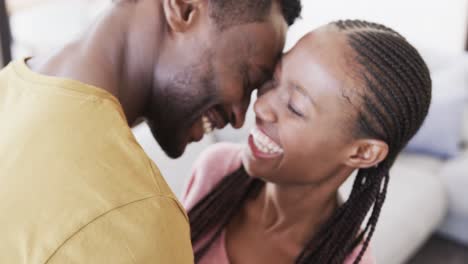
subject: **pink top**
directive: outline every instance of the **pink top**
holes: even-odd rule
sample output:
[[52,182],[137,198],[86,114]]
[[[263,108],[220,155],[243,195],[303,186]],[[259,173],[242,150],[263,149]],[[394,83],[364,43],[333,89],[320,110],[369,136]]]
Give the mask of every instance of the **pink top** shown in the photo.
[[[202,153],[194,165],[191,176],[183,194],[182,203],[188,211],[200,200],[212,190],[221,179],[241,166],[241,155],[242,145],[229,143],[219,143],[210,147]],[[198,264],[229,264],[229,261],[225,245],[225,232],[222,232],[221,236],[217,239],[200,261]],[[360,263],[365,264],[372,264],[376,263],[369,249],[367,249]],[[358,246],[347,258],[343,264],[352,264],[359,253],[361,246]],[[194,249],[197,250],[201,243],[194,244]]]

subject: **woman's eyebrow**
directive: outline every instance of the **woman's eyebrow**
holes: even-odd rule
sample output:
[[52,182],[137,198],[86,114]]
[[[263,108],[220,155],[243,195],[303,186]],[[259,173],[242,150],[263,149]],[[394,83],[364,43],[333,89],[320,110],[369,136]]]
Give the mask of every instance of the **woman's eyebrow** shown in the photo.
[[317,103],[315,101],[306,90],[299,85],[295,84],[294,83],[293,88],[297,91],[302,95],[307,98],[310,102],[310,103],[316,107],[317,107]]

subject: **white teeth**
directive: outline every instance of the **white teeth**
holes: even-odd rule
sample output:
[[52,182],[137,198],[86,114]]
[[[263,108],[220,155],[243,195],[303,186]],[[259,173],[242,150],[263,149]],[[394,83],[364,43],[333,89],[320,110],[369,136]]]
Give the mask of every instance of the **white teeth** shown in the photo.
[[285,151],[272,140],[257,128],[253,128],[255,129],[252,129],[251,134],[253,137],[255,146],[260,150],[265,153],[272,154],[280,154],[284,152]]
[[202,116],[203,129],[204,129],[205,134],[208,134],[212,132],[213,130],[213,125],[210,121],[208,117],[204,116]]

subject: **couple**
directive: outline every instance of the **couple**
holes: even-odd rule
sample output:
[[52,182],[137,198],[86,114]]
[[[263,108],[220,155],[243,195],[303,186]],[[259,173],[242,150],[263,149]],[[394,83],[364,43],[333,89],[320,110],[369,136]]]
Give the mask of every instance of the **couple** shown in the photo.
[[[0,263],[201,263],[373,263],[368,247],[384,200],[391,167],[400,151],[419,128],[427,113],[431,96],[431,80],[426,66],[416,50],[397,33],[381,25],[360,21],[338,21],[322,27],[304,36],[289,53],[282,55],[287,28],[300,15],[300,1],[204,0],[124,0],[115,2],[110,10],[79,40],[48,56],[16,61],[0,72],[0,156],[0,197],[1,221]],[[242,127],[251,92],[257,88],[259,97],[255,103],[256,125],[244,146],[219,144],[205,151],[196,163],[181,204],[176,198],[157,169],[134,139],[129,127],[145,118],[155,138],[170,157],[180,157],[189,142],[200,140],[205,132],[230,124],[237,128]],[[358,168],[358,172],[350,198],[342,202],[337,195],[337,188]]]

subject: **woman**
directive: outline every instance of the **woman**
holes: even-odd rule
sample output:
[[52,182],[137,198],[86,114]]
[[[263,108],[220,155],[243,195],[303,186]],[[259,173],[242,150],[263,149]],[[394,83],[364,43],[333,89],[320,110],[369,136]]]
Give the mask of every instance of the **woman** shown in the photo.
[[[303,37],[278,65],[273,80],[259,90],[259,97],[254,106],[256,125],[249,137],[247,146],[219,144],[206,151],[195,165],[183,202],[188,209],[197,263],[374,263],[368,249],[384,201],[391,168],[398,154],[420,127],[427,113],[431,98],[431,79],[426,65],[416,50],[398,33],[381,25],[360,21],[338,21],[314,31]],[[350,197],[343,204],[338,197],[338,189],[354,170],[358,170]],[[368,212],[371,218],[363,223]]]

